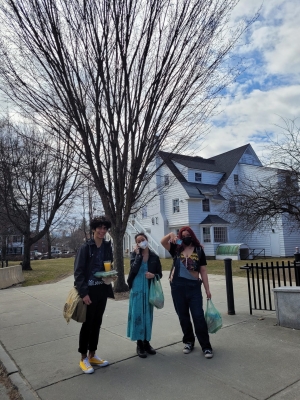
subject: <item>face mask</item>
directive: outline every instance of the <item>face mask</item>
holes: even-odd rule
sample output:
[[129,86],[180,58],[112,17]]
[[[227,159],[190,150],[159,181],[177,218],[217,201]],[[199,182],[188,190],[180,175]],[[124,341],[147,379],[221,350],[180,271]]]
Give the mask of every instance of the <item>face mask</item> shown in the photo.
[[192,243],[192,237],[184,237],[182,240],[185,245],[188,246]]
[[141,242],[137,245],[142,249],[145,249],[148,245],[148,244],[147,240],[145,240]]

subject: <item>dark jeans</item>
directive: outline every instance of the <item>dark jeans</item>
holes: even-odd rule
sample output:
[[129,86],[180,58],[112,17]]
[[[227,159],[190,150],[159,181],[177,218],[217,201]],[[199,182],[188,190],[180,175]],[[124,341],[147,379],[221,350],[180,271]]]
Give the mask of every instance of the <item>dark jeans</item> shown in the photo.
[[[182,343],[195,342],[195,333],[198,340],[203,351],[207,349],[212,349],[209,339],[208,330],[203,311],[202,304],[201,282],[189,280],[182,278],[177,278],[171,284],[171,290],[174,306],[179,319],[184,336],[183,337]],[[193,320],[195,332],[194,332],[190,317],[190,312]]]
[[94,286],[89,287],[89,294],[92,304],[88,305],[87,308],[86,321],[82,325],[79,337],[79,347],[78,351],[82,354],[86,354],[88,350],[92,352],[96,351],[98,343],[101,324],[102,324],[102,318],[106,307],[107,299],[107,285],[103,284],[102,285]]

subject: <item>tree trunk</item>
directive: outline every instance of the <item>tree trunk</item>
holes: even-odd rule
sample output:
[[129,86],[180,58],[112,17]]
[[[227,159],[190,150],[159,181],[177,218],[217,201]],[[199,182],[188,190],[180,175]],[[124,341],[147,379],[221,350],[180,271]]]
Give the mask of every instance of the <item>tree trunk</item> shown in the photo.
[[6,260],[7,252],[7,238],[4,234],[2,237],[2,243],[1,254],[1,258],[2,260]]
[[31,242],[29,238],[30,237],[25,237],[28,235],[24,235],[24,251],[22,265],[22,270],[32,270],[30,262],[30,252]]
[[51,259],[52,258],[51,253],[51,238],[50,233],[48,230],[46,233],[47,246],[48,258],[49,259]]
[[118,278],[115,282],[114,285],[114,290],[116,293],[128,291],[129,290],[128,286],[125,281],[124,270],[124,266],[123,243],[123,239],[124,233],[123,233],[118,229],[114,229],[111,233],[112,239],[113,237],[114,249],[114,267],[118,272]]

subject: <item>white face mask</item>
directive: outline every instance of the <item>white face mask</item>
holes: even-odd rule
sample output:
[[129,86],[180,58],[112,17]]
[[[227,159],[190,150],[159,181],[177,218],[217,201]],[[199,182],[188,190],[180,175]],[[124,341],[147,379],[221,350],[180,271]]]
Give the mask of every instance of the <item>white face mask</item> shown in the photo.
[[143,249],[147,248],[148,244],[147,240],[145,240],[141,242],[137,245],[141,248],[142,249]]

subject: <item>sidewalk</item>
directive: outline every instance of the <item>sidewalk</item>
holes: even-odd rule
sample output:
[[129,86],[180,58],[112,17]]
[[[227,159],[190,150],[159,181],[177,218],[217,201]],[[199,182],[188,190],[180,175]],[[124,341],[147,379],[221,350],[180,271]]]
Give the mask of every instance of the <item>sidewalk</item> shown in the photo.
[[[178,320],[174,311],[166,272],[162,280],[165,296],[165,308],[154,311],[154,318],[152,346],[158,350],[156,355],[142,359],[136,356],[134,343],[126,338],[128,300],[116,301],[109,299],[103,321],[99,343],[98,355],[110,361],[109,367],[96,370],[92,375],[84,375],[79,368],[78,339],[80,325],[72,320],[68,326],[62,316],[62,308],[68,292],[74,282],[72,276],[55,284],[0,290],[0,358],[5,365],[10,362],[11,378],[17,377],[24,399],[63,400],[91,399],[114,400],[175,400],[179,399],[228,400],[266,399],[279,400],[300,400],[300,331],[276,326],[276,316],[274,312],[257,312],[251,317],[249,311],[246,278],[233,278],[236,316],[228,316],[225,280],[224,276],[210,275],[210,285],[214,303],[223,315],[223,328],[216,335],[210,335],[215,357],[211,360],[204,359],[197,341],[194,351],[188,355],[183,354],[182,335]],[[22,387],[22,378],[26,385]]]

